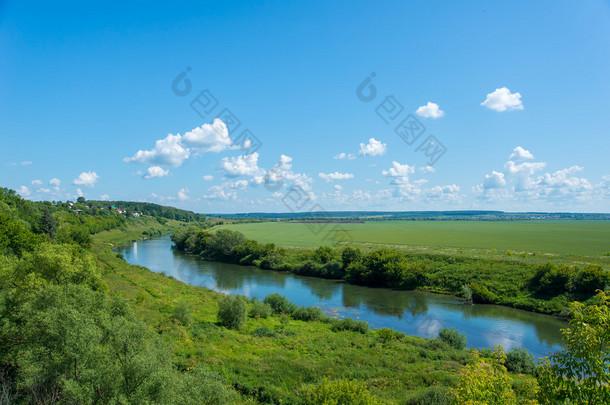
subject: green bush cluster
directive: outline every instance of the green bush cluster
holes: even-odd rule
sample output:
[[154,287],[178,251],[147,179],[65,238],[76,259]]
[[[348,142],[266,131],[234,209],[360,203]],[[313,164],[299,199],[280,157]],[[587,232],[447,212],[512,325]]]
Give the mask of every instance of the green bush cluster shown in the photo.
[[439,332],[439,339],[455,349],[460,350],[465,349],[467,344],[467,338],[465,333],[461,332],[456,329],[452,327],[453,328],[442,328]]
[[533,355],[526,349],[521,347],[515,347],[506,353],[505,367],[510,371],[517,373],[532,374],[536,374],[537,368],[537,362]]
[[247,313],[247,305],[244,299],[238,296],[230,296],[230,295],[222,298],[219,302],[219,308],[217,316],[221,325],[231,329],[240,329],[246,321]]
[[252,306],[249,312],[249,316],[256,319],[265,319],[269,317],[272,313],[272,307],[267,303],[262,302],[256,299],[253,299]]

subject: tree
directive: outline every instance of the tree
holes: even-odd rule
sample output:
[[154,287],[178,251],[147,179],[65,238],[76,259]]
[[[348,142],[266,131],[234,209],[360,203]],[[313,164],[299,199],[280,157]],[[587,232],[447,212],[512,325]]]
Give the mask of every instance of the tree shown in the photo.
[[220,229],[213,234],[208,243],[207,251],[211,257],[231,256],[233,250],[237,246],[245,242],[245,236],[239,232],[226,229]]
[[77,203],[84,204],[86,200],[85,197],[81,196],[80,195],[77,199]]
[[563,403],[568,400],[570,404],[595,404],[610,403],[610,295],[605,292],[599,292],[591,305],[587,306],[578,302],[573,302],[570,306],[570,328],[562,330],[563,340],[565,349],[544,360],[539,372],[538,381],[540,385],[539,401],[544,404]]
[[226,296],[219,301],[219,310],[217,316],[220,323],[230,329],[240,329],[246,320],[247,314],[247,305],[245,301],[238,296]]
[[55,239],[56,221],[54,217],[50,212],[48,208],[46,208],[39,222],[40,230],[42,233],[48,235],[51,239]]

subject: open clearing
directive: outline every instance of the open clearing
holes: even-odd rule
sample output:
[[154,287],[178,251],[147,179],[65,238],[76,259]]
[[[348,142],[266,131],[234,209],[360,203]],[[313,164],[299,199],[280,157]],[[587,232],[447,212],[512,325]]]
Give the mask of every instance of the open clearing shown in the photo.
[[363,223],[308,223],[274,222],[231,224],[222,227],[242,232],[247,238],[263,242],[272,242],[282,246],[292,246],[309,247],[323,245],[332,245],[342,241],[379,244],[507,250],[567,254],[587,256],[600,256],[605,252],[610,251],[610,221],[604,221],[413,221],[371,221]]

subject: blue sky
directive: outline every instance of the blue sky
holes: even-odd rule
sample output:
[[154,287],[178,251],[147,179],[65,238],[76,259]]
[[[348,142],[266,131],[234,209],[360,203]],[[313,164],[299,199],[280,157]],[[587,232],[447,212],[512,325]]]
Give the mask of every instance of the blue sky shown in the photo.
[[[603,1],[361,2],[198,2],[174,4],[107,2],[92,4],[5,1],[0,4],[0,185],[16,189],[24,198],[64,201],[82,195],[89,199],[143,200],[204,212],[224,213],[264,211],[489,209],[511,211],[610,212],[610,115],[610,5]],[[420,136],[413,125],[402,139],[395,130],[403,121],[426,129]],[[249,130],[261,147],[241,140],[242,131]],[[241,124],[236,129],[224,115],[228,109]],[[217,100],[202,106],[205,94]],[[376,90],[374,99],[365,101],[372,87]]]

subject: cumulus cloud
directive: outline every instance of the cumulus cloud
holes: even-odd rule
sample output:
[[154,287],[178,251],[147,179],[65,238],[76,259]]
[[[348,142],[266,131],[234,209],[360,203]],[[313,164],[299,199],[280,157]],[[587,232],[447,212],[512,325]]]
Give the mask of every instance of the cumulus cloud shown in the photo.
[[189,158],[191,151],[182,145],[181,136],[169,134],[166,138],[155,141],[155,148],[151,150],[139,150],[133,157],[124,159],[125,162],[133,162],[141,164],[162,166],[177,167],[182,165],[185,160]]
[[445,115],[444,111],[440,110],[439,105],[433,102],[429,102],[425,105],[420,107],[416,110],[416,114],[422,117],[426,118],[430,118],[437,119]]
[[524,160],[529,160],[534,159],[534,157],[532,153],[528,150],[527,150],[520,146],[516,146],[518,147],[514,148],[513,153],[509,156],[509,160],[517,161]]
[[43,184],[43,182],[41,180],[37,179],[31,181],[31,184],[35,186],[39,186]]
[[332,158],[334,159],[341,160],[345,159],[350,160],[356,159],[356,156],[352,155],[353,154],[339,153]]
[[379,141],[374,138],[370,138],[367,144],[360,143],[360,150],[359,154],[363,156],[379,156],[385,154],[387,149],[387,145]]
[[179,201],[186,201],[190,199],[189,195],[188,194],[189,191],[188,188],[183,188],[178,191],[177,197]]
[[77,188],[76,191],[77,196],[80,197],[84,196],[84,195],[83,191],[79,188]]
[[237,197],[235,190],[226,190],[220,185],[215,185],[209,188],[210,193],[203,195],[204,200],[205,199],[228,200],[235,200]]
[[501,88],[497,88],[494,92],[487,94],[486,100],[480,104],[485,107],[499,112],[503,112],[509,110],[523,110],[524,108],[521,99],[521,94],[517,92],[512,94],[506,86]]
[[102,194],[100,197],[101,200],[104,201],[108,201],[110,198],[111,197],[107,194]]
[[164,169],[158,166],[153,166],[148,168],[146,173],[144,176],[145,179],[155,178],[168,176],[170,172],[169,171],[168,169]]
[[80,186],[81,185],[92,187],[96,184],[99,178],[99,176],[93,171],[90,171],[86,172],[82,172],[77,178],[73,180],[72,184]]
[[387,170],[382,171],[382,175],[389,177],[396,177],[408,179],[409,175],[413,174],[415,170],[415,166],[411,166],[407,164],[401,164],[395,161],[392,162],[392,167]]
[[201,152],[220,152],[228,148],[232,144],[226,124],[221,119],[215,118],[212,124],[205,124],[185,133],[182,138],[183,144],[189,147],[191,147]]
[[20,196],[25,198],[26,197],[30,196],[31,192],[27,186],[22,185],[18,190],[17,188],[17,192]]
[[59,187],[61,183],[61,181],[60,180],[56,178],[52,178],[49,182],[49,185],[56,187]]
[[212,175],[205,175],[201,178],[205,181],[212,181],[214,178],[214,176]]
[[435,171],[434,167],[427,165],[429,166],[420,167],[419,170],[424,173],[434,173]]
[[262,170],[258,166],[258,153],[255,152],[249,155],[241,155],[237,157],[223,158],[221,164],[221,168],[225,171],[227,176],[232,177],[248,175],[251,176],[261,174]]
[[327,182],[331,182],[335,180],[343,180],[350,179],[354,177],[354,175],[350,173],[341,173],[336,171],[333,173],[318,173],[319,177],[327,181]]
[[442,201],[450,203],[458,203],[462,201],[462,197],[460,194],[460,187],[454,184],[450,184],[452,185],[436,186],[432,187],[426,191],[426,198],[431,201]]
[[12,162],[8,163],[8,166],[25,166],[30,165],[33,163],[30,161],[24,161],[20,162]]
[[491,189],[504,187],[506,184],[504,173],[499,172],[495,171],[492,171],[492,174],[486,175],[483,183],[483,189]]
[[126,162],[132,162],[151,166],[172,167],[179,167],[188,159],[193,155],[200,153],[213,152],[220,152],[231,147],[232,143],[225,123],[216,117],[211,124],[204,124],[184,133],[184,135],[176,134],[168,134],[164,139],[156,140],[154,149],[148,150],[140,150],[131,157],[123,159]]

